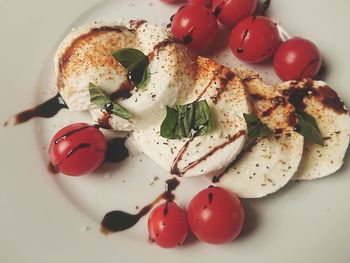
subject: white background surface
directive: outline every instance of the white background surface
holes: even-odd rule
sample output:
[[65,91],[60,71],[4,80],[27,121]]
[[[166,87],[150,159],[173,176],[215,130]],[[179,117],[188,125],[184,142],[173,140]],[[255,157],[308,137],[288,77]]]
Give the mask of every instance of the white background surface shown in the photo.
[[[349,155],[341,171],[333,176],[312,182],[293,184],[273,196],[260,200],[250,200],[245,202],[248,218],[247,227],[241,238],[231,244],[215,247],[194,241],[176,250],[164,250],[147,243],[146,220],[142,221],[135,229],[106,237],[100,234],[98,223],[106,209],[127,209],[135,213],[133,206],[147,204],[165,187],[160,179],[153,187],[148,186],[155,174],[163,177],[165,173],[145,158],[138,157],[119,166],[105,167],[95,175],[75,179],[47,174],[47,164],[46,145],[52,135],[61,125],[84,117],[62,112],[52,120],[38,120],[16,127],[0,128],[1,163],[0,178],[0,263],[110,262],[211,262],[220,260],[224,262],[286,262],[348,263],[350,259],[350,229],[348,225],[350,214],[350,196]],[[145,18],[155,22],[167,22],[175,7],[169,7],[156,0],[131,0],[99,1],[95,0],[27,1],[0,0],[0,67],[1,99],[0,121],[2,122],[15,113],[31,106],[55,93],[53,88],[51,58],[58,44],[71,27],[96,19],[115,18]],[[273,0],[268,14],[292,34],[312,39],[319,47],[326,62],[327,70],[326,80],[340,95],[349,107],[350,103],[349,63],[350,57],[349,47],[350,2],[346,0],[328,1],[294,0],[296,1]],[[179,189],[180,203],[185,204],[184,200],[206,184],[200,180],[196,179]],[[112,176],[109,180],[103,177],[108,173]]]

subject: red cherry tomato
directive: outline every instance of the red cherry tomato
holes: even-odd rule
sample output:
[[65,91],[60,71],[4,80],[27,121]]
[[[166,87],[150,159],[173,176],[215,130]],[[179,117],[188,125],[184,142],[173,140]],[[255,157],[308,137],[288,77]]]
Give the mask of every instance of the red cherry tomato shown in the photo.
[[156,207],[151,213],[148,220],[148,224],[149,236],[151,240],[156,242],[157,245],[164,248],[172,248],[182,244],[185,240],[187,236],[188,232],[188,225],[186,215],[173,201],[168,201]]
[[181,41],[191,49],[196,50],[202,49],[208,46],[214,39],[218,31],[218,27],[216,19],[208,8],[200,5],[194,5],[190,4],[184,6],[180,8],[173,18],[171,28],[173,34],[177,39]]
[[273,64],[275,70],[278,76],[283,80],[296,80],[304,78],[312,78],[320,69],[322,62],[321,58],[320,53],[316,45],[310,41],[299,37],[296,37],[283,42],[277,50],[274,57]]
[[78,176],[92,172],[101,165],[105,158],[107,144],[103,134],[94,126],[83,123],[75,123],[67,126],[56,133],[51,142],[49,152],[51,162],[55,169],[67,175],[74,176]]
[[217,15],[217,19],[224,25],[231,28],[237,24],[241,20],[253,14],[257,6],[258,0],[213,0],[212,8],[213,14]]
[[199,240],[213,244],[222,244],[231,241],[237,237],[241,231],[244,221],[244,211],[239,198],[232,193],[218,187],[210,187],[203,190],[196,195],[191,201],[188,207],[188,213],[187,211],[189,226],[193,233]]
[[230,46],[233,53],[239,59],[249,63],[255,63],[260,62],[268,58],[273,55],[278,46],[280,41],[277,27],[271,20],[266,17],[260,16],[254,16],[245,18],[234,27],[231,33],[230,42]]
[[191,4],[200,4],[198,5],[208,6],[210,4],[212,0],[189,0],[188,2]]

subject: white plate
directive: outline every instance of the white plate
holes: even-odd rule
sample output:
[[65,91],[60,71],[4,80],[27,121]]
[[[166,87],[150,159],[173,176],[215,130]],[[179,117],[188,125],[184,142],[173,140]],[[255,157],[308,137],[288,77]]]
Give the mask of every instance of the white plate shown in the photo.
[[[5,263],[108,262],[209,262],[217,260],[248,263],[253,262],[289,262],[348,263],[350,256],[350,229],[348,225],[350,210],[348,203],[350,197],[349,156],[346,156],[343,168],[333,176],[314,181],[291,184],[276,194],[263,199],[244,201],[248,219],[246,226],[240,238],[230,244],[218,246],[208,245],[192,240],[178,249],[168,250],[161,249],[147,242],[146,216],[134,229],[107,236],[100,234],[99,223],[104,214],[110,210],[121,209],[137,213],[136,205],[141,207],[154,199],[164,188],[164,181],[168,175],[145,157],[137,156],[117,165],[106,165],[93,175],[75,178],[47,173],[47,146],[52,135],[63,125],[79,120],[88,120],[86,115],[72,114],[67,111],[62,111],[52,119],[38,119],[16,127],[0,128],[1,152],[0,199],[0,261]],[[157,0],[130,0],[108,1],[89,0],[63,1],[4,1],[0,2],[0,37],[1,123],[18,111],[25,109],[55,94],[52,72],[52,57],[56,47],[71,27],[90,21],[106,19],[133,18],[144,18],[156,23],[166,23],[177,7],[164,4]],[[349,71],[350,53],[348,49],[349,37],[348,33],[350,2],[346,0],[329,1],[321,0],[315,5],[315,1],[296,1],[273,0],[268,14],[290,32],[311,39],[318,44],[326,62],[327,70],[326,81],[337,90],[348,106],[350,104]],[[183,207],[195,192],[208,185],[208,181],[201,178],[194,178],[182,183],[176,192],[177,200]],[[235,64],[230,53],[219,53],[218,59],[229,65]],[[155,176],[161,178],[151,185]]]

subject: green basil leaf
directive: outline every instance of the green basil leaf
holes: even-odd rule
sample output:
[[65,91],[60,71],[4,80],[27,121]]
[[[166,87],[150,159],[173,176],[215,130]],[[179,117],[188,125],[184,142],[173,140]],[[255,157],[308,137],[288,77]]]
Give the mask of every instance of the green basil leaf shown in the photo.
[[[91,103],[92,103],[106,110],[115,115],[128,120],[132,117],[132,114],[126,109],[117,103],[109,99],[102,90],[92,83],[89,83],[89,87],[90,99]],[[107,104],[108,106],[108,111],[106,108]]]
[[212,127],[213,126],[212,121],[211,114],[209,106],[205,100],[200,101],[196,102],[196,110],[194,126],[199,131],[199,135],[202,135],[207,133]]
[[147,60],[147,58],[144,54],[144,53],[139,50],[132,48],[122,48],[112,53],[113,57],[126,69],[131,70],[138,65],[137,64],[143,61]]
[[305,140],[306,140],[319,145],[324,146],[324,139],[321,134],[321,132],[319,128],[315,119],[310,115],[304,111],[297,110],[296,114],[298,118],[298,121],[295,128],[296,128],[296,132],[297,132],[303,136],[304,136]]
[[190,138],[194,134],[199,135],[203,135],[207,133],[212,127],[212,122],[210,110],[209,106],[205,100],[200,101],[196,101],[185,105],[177,105],[174,109],[167,106],[167,113],[166,117],[161,125],[160,135],[165,138],[171,139]]
[[167,112],[166,118],[164,120],[161,125],[160,132],[161,136],[165,138],[174,139],[179,139],[179,138],[176,133],[177,128],[178,124],[178,111],[175,109],[171,108],[167,106],[166,108]]
[[244,113],[243,115],[248,127],[248,129],[247,142],[250,143],[260,138],[268,137],[269,136],[273,133],[271,129],[266,125],[262,123],[259,119],[254,116],[253,115]]
[[135,84],[137,89],[143,88],[148,81],[150,77],[149,64],[147,56],[141,51],[133,48],[122,48],[112,53],[113,57],[128,71],[128,75],[133,83]]
[[147,65],[143,71],[142,79],[141,80],[136,86],[137,89],[141,89],[146,85],[150,78],[150,71],[148,66]]

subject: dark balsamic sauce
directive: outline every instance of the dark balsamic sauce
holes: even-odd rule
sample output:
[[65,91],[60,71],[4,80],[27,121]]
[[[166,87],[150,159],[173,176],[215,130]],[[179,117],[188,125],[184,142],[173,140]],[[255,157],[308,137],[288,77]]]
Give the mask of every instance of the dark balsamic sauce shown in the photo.
[[303,89],[296,87],[292,87],[288,89],[283,91],[282,94],[288,98],[288,102],[293,105],[296,109],[300,110],[304,110],[306,106],[304,102],[304,98],[312,94],[313,90],[311,87],[307,87]]
[[218,16],[221,12],[224,6],[228,0],[224,0],[214,9],[213,14],[214,16]]
[[73,148],[67,153],[66,158],[70,157],[72,155],[78,151],[82,149],[91,147],[91,144],[87,143],[82,143]]
[[[23,111],[19,113],[14,116],[14,125],[18,125],[19,124],[24,123],[36,117],[48,118],[52,117],[58,113],[61,109],[68,109],[68,108],[63,99],[58,92],[54,97],[40,104],[33,108]],[[9,125],[7,121],[4,125],[5,126]]]
[[283,131],[283,129],[281,128],[275,128],[274,130],[274,134],[281,134]]
[[115,100],[120,98],[125,99],[130,98],[132,94],[131,95],[131,91],[134,89],[134,84],[128,79],[121,84],[119,88],[110,95],[110,99],[114,101]]
[[96,126],[89,125],[85,125],[83,126],[82,126],[76,129],[70,131],[62,135],[62,136],[55,140],[55,144],[57,144],[71,136],[83,130],[91,128],[99,128]]
[[131,23],[131,28],[133,28],[129,30],[132,32],[134,32],[140,28],[143,24],[147,23],[147,21],[142,19],[138,20],[132,20]]
[[163,211],[163,215],[166,216],[167,216],[169,211],[167,210],[169,210],[168,207],[169,200],[167,200],[164,207]]
[[229,170],[237,164],[243,157],[247,152],[251,151],[253,147],[257,144],[257,141],[254,141],[246,146],[237,156],[221,173],[215,176],[213,176],[212,181],[212,183],[216,183],[220,182],[220,180],[227,172]]
[[152,202],[144,207],[136,214],[132,214],[122,211],[117,210],[109,212],[105,215],[101,223],[101,232],[105,234],[112,232],[117,232],[122,231],[128,229],[132,227],[144,216],[161,200],[172,201],[175,197],[173,193],[172,193],[177,187],[180,183],[175,177],[166,181],[167,186],[167,190],[160,195]]
[[264,95],[257,93],[255,94],[250,94],[253,99],[253,100],[257,101],[262,100],[266,100],[266,97]]
[[191,43],[193,40],[193,32],[195,28],[193,27],[192,27],[187,34],[188,35],[183,36],[182,43],[186,45]]
[[296,125],[297,121],[297,117],[295,113],[296,112],[290,112],[287,119],[288,124],[290,127],[294,127]]
[[214,104],[215,104],[220,100],[221,96],[221,94],[225,92],[227,87],[228,82],[232,81],[234,79],[235,75],[232,71],[228,70],[224,67],[223,66],[220,70],[220,77],[219,79],[220,87],[221,88],[217,89],[217,94],[211,98]]
[[58,168],[56,167],[50,162],[49,162],[47,167],[48,171],[52,174],[57,174],[60,172],[56,169]]
[[190,163],[185,167],[180,170],[179,166],[178,168],[179,163],[182,159],[186,151],[190,144],[196,136],[195,134],[190,140],[189,139],[186,143],[181,149],[176,157],[173,162],[170,173],[179,176],[181,176],[189,170],[193,168],[205,160],[219,150],[230,144],[240,137],[245,135],[246,131],[242,130],[231,136],[229,136],[227,140],[223,143],[215,147],[214,147],[207,153],[195,161],[194,161]]
[[202,91],[197,98],[196,101],[200,101],[198,100],[201,99],[201,98],[205,93],[207,90],[212,84],[214,80],[214,78],[212,78],[208,84]]
[[288,102],[292,104],[297,110],[304,110],[306,106],[303,98],[310,97],[314,97],[325,107],[330,109],[339,114],[344,114],[348,112],[342,100],[338,96],[336,92],[327,86],[316,88],[313,87],[313,80],[308,79],[304,87],[300,88],[296,86],[292,86],[289,88],[283,91],[283,95],[288,98]]
[[322,101],[323,105],[328,108],[339,114],[344,114],[348,113],[344,103],[343,102],[338,96],[336,92],[329,87],[327,86],[323,86],[318,89],[316,93],[316,96],[320,98],[320,101]]
[[266,117],[271,115],[274,111],[276,109],[281,105],[285,106],[286,104],[285,98],[282,96],[277,96],[270,99],[270,100],[273,106],[272,106],[266,110],[267,111],[262,112],[262,117]]
[[161,49],[170,45],[175,44],[173,43],[178,43],[178,41],[172,38],[168,38],[156,44],[153,48],[153,49],[147,57],[148,57],[148,61],[152,61],[156,55],[158,55],[160,49]]
[[112,117],[110,113],[106,112],[104,112],[102,116],[98,119],[98,123],[101,128],[108,129],[112,129],[112,127],[110,123],[110,121],[111,117]]
[[128,149],[127,149],[125,144],[126,138],[116,138],[109,140],[107,143],[107,151],[105,161],[115,163],[120,162],[127,158],[129,155]]

